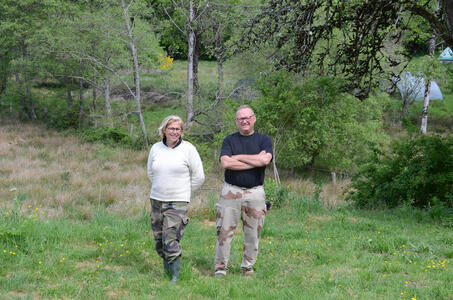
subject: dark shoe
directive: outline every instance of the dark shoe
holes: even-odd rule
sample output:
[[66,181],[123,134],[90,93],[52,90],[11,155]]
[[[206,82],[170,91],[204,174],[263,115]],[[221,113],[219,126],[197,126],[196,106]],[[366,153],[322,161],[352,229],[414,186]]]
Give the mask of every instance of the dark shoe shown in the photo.
[[241,268],[241,271],[242,275],[247,276],[252,276],[254,274],[254,270],[251,268],[247,269],[243,268]]
[[174,283],[178,281],[179,277],[179,273],[181,266],[181,257],[178,257],[177,259],[173,261],[168,263],[169,270],[172,278],[171,277],[171,282]]

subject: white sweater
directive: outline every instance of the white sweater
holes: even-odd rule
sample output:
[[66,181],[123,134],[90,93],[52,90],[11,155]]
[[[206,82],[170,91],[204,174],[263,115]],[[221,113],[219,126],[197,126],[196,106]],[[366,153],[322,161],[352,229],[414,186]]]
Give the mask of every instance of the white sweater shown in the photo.
[[152,146],[149,154],[147,166],[147,173],[152,185],[149,198],[166,202],[175,201],[190,202],[191,194],[201,187],[204,181],[204,173],[201,159],[195,147],[190,143],[186,141],[182,141],[176,148],[169,148],[161,141]]

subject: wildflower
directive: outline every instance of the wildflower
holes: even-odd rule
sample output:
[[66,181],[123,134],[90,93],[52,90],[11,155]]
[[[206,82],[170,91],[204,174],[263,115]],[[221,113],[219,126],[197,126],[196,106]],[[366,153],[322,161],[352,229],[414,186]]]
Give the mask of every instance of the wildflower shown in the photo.
[[9,190],[11,192],[17,191],[17,188],[14,187]]
[[159,57],[160,68],[163,69],[168,69],[172,66],[173,62],[173,58],[169,57],[170,56],[165,56],[162,54],[160,54]]
[[120,244],[120,247],[124,247],[124,244]]
[[8,212],[5,213],[7,217],[8,216],[11,214]]
[[7,250],[3,250],[3,253],[7,253]]
[[42,261],[40,261],[37,263],[41,265],[42,263]]

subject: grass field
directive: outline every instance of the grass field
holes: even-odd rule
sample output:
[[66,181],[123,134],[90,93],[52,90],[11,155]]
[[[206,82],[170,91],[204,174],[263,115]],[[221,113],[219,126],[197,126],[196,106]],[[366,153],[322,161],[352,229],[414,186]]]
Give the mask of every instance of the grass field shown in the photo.
[[311,196],[298,193],[310,188],[293,180],[285,183],[291,185],[286,204],[281,208],[272,208],[268,213],[262,233],[255,277],[243,277],[240,273],[242,233],[237,231],[232,247],[229,276],[221,279],[212,277],[212,266],[216,240],[213,208],[221,182],[221,173],[213,169],[202,191],[194,199],[190,213],[191,218],[183,242],[183,266],[181,280],[173,286],[163,274],[162,262],[153,249],[153,239],[150,231],[148,194],[149,186],[145,173],[147,151],[135,151],[85,143],[71,136],[64,136],[34,124],[7,123],[0,126],[0,299],[303,299],[453,299],[453,231],[433,220],[424,212],[401,208],[391,211],[359,211],[344,204],[326,205]]

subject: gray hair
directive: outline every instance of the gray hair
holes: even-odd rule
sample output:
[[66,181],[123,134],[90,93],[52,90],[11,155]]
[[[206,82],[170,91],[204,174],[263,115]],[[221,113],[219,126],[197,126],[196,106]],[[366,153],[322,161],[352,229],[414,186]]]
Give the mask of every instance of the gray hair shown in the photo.
[[165,118],[158,129],[158,133],[160,137],[164,137],[165,135],[164,131],[167,127],[169,125],[173,123],[179,123],[181,128],[181,136],[183,136],[184,128],[184,123],[180,117],[175,115],[170,115]]
[[251,110],[254,115],[254,113],[253,109],[248,105],[244,104],[242,105],[236,110],[236,115],[240,110],[244,109],[248,109]]

